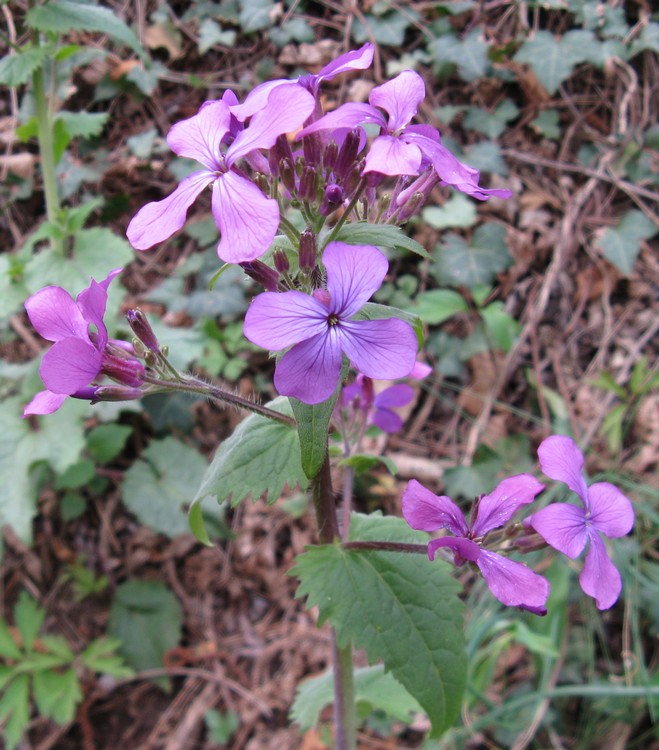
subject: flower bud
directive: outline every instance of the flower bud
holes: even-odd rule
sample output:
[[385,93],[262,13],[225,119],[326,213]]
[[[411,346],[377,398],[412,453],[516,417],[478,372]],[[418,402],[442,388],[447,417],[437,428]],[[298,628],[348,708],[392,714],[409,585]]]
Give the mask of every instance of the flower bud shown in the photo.
[[298,195],[301,200],[310,202],[314,202],[317,198],[316,191],[316,181],[317,173],[315,167],[311,166],[308,166],[304,168],[300,181],[300,184],[298,190]]
[[281,249],[277,248],[273,253],[273,257],[276,270],[281,274],[285,274],[290,270],[290,266],[288,258],[285,252]]
[[263,286],[266,291],[277,291],[279,280],[279,274],[274,270],[259,260],[247,262],[239,264],[246,274]]
[[324,197],[318,212],[323,216],[327,216],[338,208],[342,203],[344,196],[343,188],[339,185],[335,183],[327,185],[324,191]]
[[305,160],[308,165],[320,166],[321,158],[321,151],[322,143],[320,138],[317,134],[313,133],[312,134],[304,136],[302,140],[303,146],[303,152]]
[[294,193],[296,189],[296,179],[295,170],[293,162],[283,158],[279,163],[279,172],[281,180],[284,186],[290,193]]
[[126,317],[128,322],[135,336],[151,351],[159,354],[160,346],[156,336],[144,312],[138,308],[127,310]]
[[140,388],[136,388],[117,385],[104,385],[96,388],[95,392],[94,401],[123,401],[140,399],[144,394]]
[[138,359],[120,357],[104,352],[101,372],[124,386],[139,387],[143,382],[145,367]]
[[336,164],[339,152],[339,148],[335,141],[331,141],[326,147],[323,156],[323,167],[327,169],[333,169]]
[[316,238],[312,230],[307,229],[300,235],[299,252],[299,265],[300,269],[313,270],[316,266],[317,257]]
[[347,176],[354,167],[360,145],[361,139],[360,133],[358,129],[354,129],[347,134],[339,151],[334,169],[335,174],[336,174],[345,180]]

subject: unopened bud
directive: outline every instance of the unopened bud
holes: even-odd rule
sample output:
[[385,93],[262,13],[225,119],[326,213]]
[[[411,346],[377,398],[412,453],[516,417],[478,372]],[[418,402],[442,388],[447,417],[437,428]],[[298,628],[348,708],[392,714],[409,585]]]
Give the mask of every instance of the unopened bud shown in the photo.
[[128,310],[126,317],[131,328],[136,337],[152,352],[157,353],[161,350],[156,336],[144,312],[138,308]]
[[279,170],[280,178],[284,186],[290,193],[294,193],[296,188],[296,176],[293,162],[287,159],[282,159],[279,163]]
[[396,221],[400,223],[404,222],[410,219],[414,214],[418,212],[425,201],[425,195],[421,192],[415,192],[399,210]]
[[118,385],[107,385],[96,388],[95,401],[123,401],[140,399],[144,394],[142,390],[138,388],[129,387]]
[[341,177],[345,180],[354,167],[361,141],[361,135],[359,129],[354,129],[347,134],[339,151],[334,169],[335,174]]
[[316,265],[317,256],[316,239],[315,235],[312,230],[307,229],[300,235],[299,252],[299,265],[300,269],[312,270]]
[[323,156],[323,167],[327,169],[333,169],[336,164],[339,152],[339,148],[335,141],[331,141],[326,147]]
[[344,196],[343,188],[339,185],[335,183],[327,185],[324,191],[324,197],[318,212],[323,216],[327,216],[338,208],[342,203]]
[[143,382],[145,369],[143,363],[136,359],[120,357],[104,352],[103,360],[101,368],[101,372],[117,382],[127,386],[136,387],[140,386]]
[[269,192],[269,186],[267,177],[261,173],[256,173],[252,178],[253,181],[262,192],[267,195]]
[[246,274],[264,287],[268,291],[277,291],[279,280],[279,274],[264,263],[258,260],[247,262],[239,264]]
[[285,274],[290,270],[290,266],[288,258],[286,254],[283,250],[278,248],[274,251],[273,255],[274,263],[276,270],[281,274]]
[[315,165],[320,166],[321,158],[321,151],[322,143],[320,138],[317,134],[313,133],[302,138],[303,148],[303,152],[305,160],[308,165]]
[[316,183],[317,173],[315,167],[311,166],[308,166],[304,168],[300,181],[298,192],[299,198],[304,201],[314,202],[316,199]]

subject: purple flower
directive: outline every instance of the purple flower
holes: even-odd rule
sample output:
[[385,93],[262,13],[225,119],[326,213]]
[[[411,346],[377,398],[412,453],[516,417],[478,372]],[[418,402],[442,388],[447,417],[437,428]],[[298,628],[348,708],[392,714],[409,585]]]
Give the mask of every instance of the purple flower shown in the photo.
[[438,131],[427,125],[409,125],[425,95],[425,85],[422,78],[414,71],[406,70],[393,79],[373,89],[369,97],[369,104],[359,103],[348,103],[331,112],[300,131],[298,138],[323,130],[339,128],[353,128],[370,122],[380,126],[382,132],[374,140],[365,161],[364,174],[372,172],[392,176],[417,175],[430,163],[434,168],[442,184],[449,185],[478,199],[485,200],[491,195],[506,198],[512,196],[509,190],[483,189],[478,184],[480,172],[460,162],[442,145]]
[[[279,210],[277,201],[266,197],[256,185],[236,169],[236,163],[258,149],[271,148],[280,134],[296,130],[304,122],[315,106],[314,97],[294,83],[271,92],[263,106],[255,113],[248,126],[242,130],[236,129],[231,106],[224,100],[206,102],[196,115],[173,126],[167,135],[167,143],[175,154],[199,161],[205,168],[186,177],[169,197],[145,205],[130,222],[127,231],[128,240],[137,250],[145,250],[167,239],[184,225],[189,207],[205,187],[212,184],[212,214],[222,235],[217,251],[220,258],[228,263],[250,262],[267,251],[279,225]],[[227,137],[236,136],[226,150],[220,150]]]
[[[57,286],[49,286],[40,290],[26,300],[25,307],[33,327],[45,339],[54,343],[43,357],[39,372],[47,390],[38,393],[24,410],[24,416],[35,414],[49,414],[59,409],[67,396],[73,396],[90,384],[99,374],[105,365],[115,370],[122,364],[116,356],[108,356],[105,352],[108,341],[107,329],[103,321],[107,302],[107,289],[110,283],[123,269],[114,269],[100,284],[92,279],[90,285],[80,293],[75,301],[66,290]],[[136,360],[126,358],[126,372],[122,371],[121,377],[130,379],[130,370],[134,371],[135,377],[128,385],[136,385],[139,378],[139,368],[144,369]]]
[[400,319],[354,320],[353,318],[380,286],[388,269],[388,263],[384,255],[374,247],[331,242],[325,250],[322,258],[327,274],[327,289],[317,289],[312,296],[295,290],[282,293],[266,292],[256,297],[247,311],[244,327],[245,336],[254,343],[274,352],[293,347],[281,357],[276,367],[274,382],[280,394],[294,397],[308,404],[316,404],[328,399],[338,385],[344,353],[359,371],[371,378],[394,379],[405,377],[414,367],[417,349],[417,338],[411,326]]
[[601,482],[588,487],[581,472],[584,464],[583,455],[572,439],[565,436],[551,436],[542,442],[537,451],[543,472],[552,479],[563,482],[581,498],[582,507],[566,503],[552,504],[533,514],[525,521],[525,525],[533,528],[550,545],[572,559],[580,555],[589,541],[589,547],[579,581],[584,592],[595,599],[598,609],[603,610],[610,608],[618,598],[622,587],[620,574],[607,555],[602,536],[613,538],[624,536],[631,530],[634,520],[634,512],[630,501],[613,484]]
[[533,501],[536,495],[545,488],[530,474],[520,474],[503,480],[492,493],[480,497],[472,522],[468,523],[459,507],[448,496],[436,496],[415,480],[409,482],[402,499],[403,517],[412,528],[429,532],[447,528],[454,536],[431,540],[428,545],[428,558],[433,559],[438,548],[447,547],[453,551],[455,564],[462,564],[468,561],[475,563],[480,570],[492,594],[505,605],[519,607],[540,615],[546,614],[545,604],[549,593],[549,583],[526,566],[482,547],[483,538],[491,531],[504,525],[520,507]]
[[352,50],[340,56],[322,68],[318,74],[308,74],[299,77],[296,83],[286,79],[278,79],[265,82],[255,87],[246,98],[244,103],[231,108],[233,114],[240,120],[244,120],[265,106],[269,95],[276,88],[286,85],[300,85],[316,97],[320,86],[324,81],[328,81],[346,72],[365,69],[369,67],[372,61],[374,52],[374,44],[367,43],[357,50]]

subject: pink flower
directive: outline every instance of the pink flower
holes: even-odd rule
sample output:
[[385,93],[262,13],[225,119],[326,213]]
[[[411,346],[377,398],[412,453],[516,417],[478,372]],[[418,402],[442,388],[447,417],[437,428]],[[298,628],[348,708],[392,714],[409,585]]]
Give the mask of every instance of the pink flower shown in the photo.
[[566,503],[554,503],[538,511],[525,520],[525,525],[534,529],[550,545],[571,559],[578,557],[589,541],[589,547],[579,581],[584,592],[595,599],[598,609],[603,610],[610,608],[618,599],[622,586],[620,574],[609,558],[602,537],[614,538],[624,536],[631,530],[634,520],[634,512],[630,501],[614,485],[604,482],[596,483],[588,487],[582,474],[584,459],[582,453],[571,438],[564,436],[551,436],[542,442],[537,451],[543,472],[552,479],[563,482],[579,496],[583,507]]
[[428,543],[428,557],[433,560],[437,549],[447,547],[453,551],[455,564],[460,565],[468,561],[475,563],[481,572],[492,594],[505,605],[519,607],[540,615],[546,614],[545,604],[549,594],[549,583],[526,566],[482,547],[483,540],[489,532],[504,525],[520,507],[533,501],[536,495],[545,487],[530,474],[520,474],[503,480],[491,494],[480,496],[472,522],[468,523],[459,507],[448,496],[436,496],[414,479],[409,482],[402,499],[403,517],[412,528],[429,532],[446,529],[454,535],[432,540]]
[[244,332],[250,341],[271,351],[280,351],[292,347],[281,358],[276,366],[274,382],[280,394],[294,397],[308,404],[322,403],[331,396],[338,384],[344,353],[358,370],[369,377],[379,379],[397,379],[407,376],[414,366],[417,349],[416,335],[409,324],[399,319],[355,320],[355,316],[380,286],[388,269],[388,263],[384,255],[374,247],[331,242],[324,251],[322,260],[327,272],[327,289],[318,289],[311,295],[296,291],[262,293],[254,299],[246,314]]

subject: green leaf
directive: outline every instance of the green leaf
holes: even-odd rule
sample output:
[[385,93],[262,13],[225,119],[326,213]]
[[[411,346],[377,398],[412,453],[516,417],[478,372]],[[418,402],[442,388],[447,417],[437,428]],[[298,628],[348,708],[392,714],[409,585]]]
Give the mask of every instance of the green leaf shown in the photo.
[[22,653],[15,641],[7,624],[4,620],[0,618],[0,656],[5,659],[18,660],[22,658]]
[[540,83],[550,95],[555,94],[560,84],[571,75],[575,63],[565,52],[560,42],[548,31],[541,30],[536,33],[534,38],[523,43],[514,58],[516,62],[528,64]]
[[369,302],[365,304],[355,317],[355,319],[373,320],[384,319],[395,317],[407,322],[413,329],[417,336],[420,349],[423,346],[424,338],[423,324],[419,316],[413,312],[406,311],[392,306]]
[[[122,584],[117,588],[110,612],[108,633],[122,643],[121,652],[128,662],[138,671],[162,667],[165,653],[179,644],[182,630],[182,611],[178,599],[164,584],[156,581],[147,581],[133,580]],[[171,682],[167,678],[156,679],[156,684],[167,690]]]
[[269,28],[273,23],[273,14],[277,12],[275,4],[272,0],[240,0],[240,25],[244,33],[249,34],[259,30]]
[[463,296],[459,293],[455,291],[446,289],[438,290],[437,289],[421,293],[417,297],[412,311],[417,315],[426,323],[433,325],[437,325],[452,317],[457,314],[468,312],[469,308]]
[[114,638],[103,637],[94,640],[90,643],[80,656],[80,660],[88,670],[104,674],[108,674],[118,678],[124,678],[132,676],[135,672],[124,664],[123,659],[115,652],[122,646],[121,641]]
[[206,18],[201,22],[198,32],[198,48],[201,56],[216,44],[225,47],[233,47],[237,35],[235,30],[223,30],[221,26],[210,18]]
[[[384,711],[390,718],[410,724],[412,714],[419,713],[422,709],[418,703],[390,673],[385,673],[383,665],[358,668],[354,670],[355,692],[355,699],[357,703],[367,704],[371,711],[376,710]],[[321,675],[304,681],[298,687],[291,711],[291,718],[300,725],[301,730],[305,732],[317,725],[320,714],[325,707],[332,704],[334,700],[333,687],[333,670],[328,670]]]
[[20,50],[14,54],[7,54],[0,62],[0,84],[10,87],[14,87],[22,85],[28,82],[35,71],[46,60],[51,51],[45,46],[34,46],[30,43],[20,48]]
[[64,672],[45,670],[34,674],[33,681],[33,691],[38,710],[42,716],[51,718],[57,723],[61,725],[71,722],[75,715],[76,709],[83,697],[79,680],[74,669],[69,669]]
[[339,381],[333,395],[326,401],[313,405],[306,404],[294,398],[289,398],[290,403],[297,422],[297,431],[299,440],[301,465],[305,475],[310,480],[316,477],[323,465],[327,453],[329,425],[336,402],[346,375],[347,365],[344,363]]
[[379,45],[399,47],[404,43],[405,34],[412,21],[418,19],[418,15],[411,7],[406,7],[406,15],[395,11],[378,17],[371,14],[353,18],[351,29],[352,36],[357,44],[362,44],[367,41],[374,41]]
[[484,322],[486,331],[489,339],[494,348],[505,352],[509,352],[521,331],[521,326],[510,314],[505,311],[504,303],[500,301],[495,301],[480,310],[480,314]]
[[207,469],[207,460],[195,450],[173,437],[168,437],[164,439],[152,441],[143,453],[142,458],[138,460],[126,471],[121,486],[123,502],[137,517],[143,523],[148,525],[156,531],[171,536],[190,532],[185,505],[192,503],[196,489],[201,482]]
[[393,460],[386,456],[374,455],[358,453],[342,460],[339,465],[346,466],[350,466],[354,469],[356,474],[362,474],[370,470],[379,464],[383,464],[391,474],[395,476],[398,472],[397,466]]
[[631,210],[624,215],[616,228],[607,228],[596,243],[604,256],[626,276],[631,275],[634,263],[640,250],[640,244],[642,240],[650,239],[658,232],[657,228],[651,220],[641,210]]
[[386,224],[369,224],[365,222],[356,222],[343,225],[334,240],[356,245],[367,244],[403,251],[410,251],[424,258],[430,258],[429,254],[422,245],[407,236],[400,227]]
[[14,616],[16,625],[21,635],[25,651],[31,651],[37,636],[43,624],[45,617],[45,612],[27,592],[24,590],[20,593],[19,598],[14,610]]
[[44,634],[39,637],[40,645],[52,655],[60,659],[62,663],[72,662],[74,659],[74,655],[66,639],[62,636],[50,634]]
[[487,42],[482,41],[480,29],[476,28],[462,40],[452,34],[438,37],[429,46],[429,51],[437,62],[449,62],[458,66],[458,72],[461,78],[466,81],[472,81],[485,76],[489,67]]
[[[466,663],[462,620],[463,606],[458,597],[459,586],[450,574],[450,568],[442,562],[430,563],[425,555],[349,550],[336,545],[308,548],[298,559],[292,573],[301,580],[297,595],[307,597],[308,607],[319,607],[319,623],[328,620],[337,631],[337,637],[340,647],[351,641],[358,647],[365,648],[370,664],[381,657],[385,666],[427,712],[433,724],[433,735],[438,736],[451,725],[459,711],[466,680]],[[427,535],[412,531],[403,520],[391,517],[354,515],[351,526],[351,540],[381,540],[405,542],[427,542]]]
[[495,487],[497,475],[503,467],[503,463],[500,457],[496,452],[484,445],[480,445],[475,452],[471,465],[453,467],[446,470],[444,474],[445,493],[454,499],[462,497],[472,500]]
[[70,139],[77,137],[88,138],[99,135],[102,131],[109,117],[109,113],[73,112],[62,110],[56,114],[56,122],[62,123]]
[[560,129],[559,124],[560,120],[560,116],[558,111],[554,109],[542,110],[535,119],[531,123],[534,129],[546,138],[550,140],[557,140],[560,136]]
[[[299,442],[295,427],[257,415],[251,415],[240,423],[231,436],[220,445],[209,467],[193,502],[196,504],[209,495],[216,496],[220,502],[230,499],[234,506],[249,496],[256,500],[267,492],[267,501],[272,504],[279,498],[285,486],[306,488],[307,482],[301,463]],[[292,409],[286,397],[280,397],[267,404],[268,408],[292,417]]]
[[590,381],[591,384],[595,386],[612,392],[619,396],[622,400],[627,398],[627,392],[624,387],[618,384],[611,373],[607,371],[601,371],[597,378]]
[[601,433],[606,436],[608,447],[611,453],[616,454],[619,452],[622,446],[623,432],[623,424],[627,408],[625,404],[616,404],[608,413],[602,423],[600,430]]
[[87,449],[94,460],[101,464],[105,464],[117,457],[122,450],[129,436],[133,432],[132,427],[116,424],[108,424],[104,425],[100,425],[91,430],[87,436]]
[[422,213],[422,219],[428,224],[435,229],[441,229],[453,227],[469,228],[475,224],[477,220],[477,211],[474,202],[461,192],[455,192],[443,206],[428,206],[423,208]]
[[29,679],[27,675],[20,675],[11,681],[0,701],[0,722],[5,721],[3,734],[6,750],[14,750],[20,741],[23,734],[29,723]]
[[130,28],[124,23],[108,8],[70,0],[50,0],[44,4],[30,9],[26,16],[26,21],[31,28],[46,32],[52,32],[58,34],[66,34],[74,30],[84,30],[100,32],[107,35],[129,47],[140,56],[144,58],[145,54],[136,36]]
[[168,73],[167,67],[157,60],[143,66],[135,66],[130,69],[126,75],[126,79],[135,85],[144,95],[149,96],[153,95],[158,85],[159,79]]
[[473,287],[479,284],[491,284],[498,273],[508,268],[512,261],[505,242],[505,230],[503,225],[491,222],[480,226],[475,230],[470,245],[458,234],[450,233],[446,236],[444,245],[438,245],[433,253],[436,262],[429,269],[440,285],[462,286]]
[[516,118],[520,111],[511,99],[505,99],[491,112],[479,107],[470,107],[464,119],[463,123],[465,127],[479,132],[492,139],[498,138],[505,130],[508,123]]
[[226,713],[221,713],[213,708],[205,713],[204,719],[208,732],[208,738],[212,743],[220,745],[225,745],[230,739],[232,735],[240,726],[240,719],[237,713],[230,711]]

